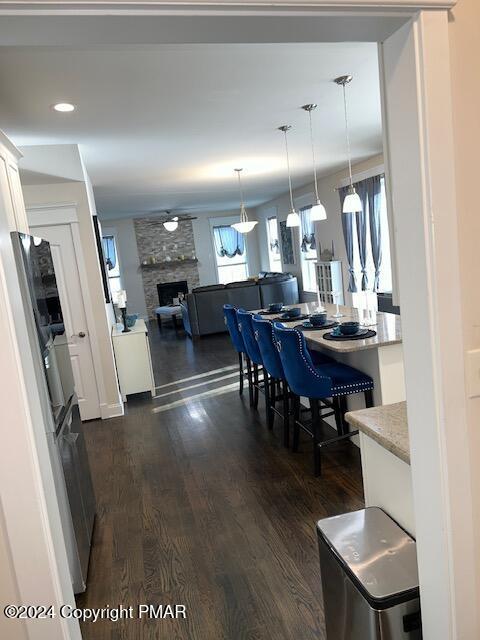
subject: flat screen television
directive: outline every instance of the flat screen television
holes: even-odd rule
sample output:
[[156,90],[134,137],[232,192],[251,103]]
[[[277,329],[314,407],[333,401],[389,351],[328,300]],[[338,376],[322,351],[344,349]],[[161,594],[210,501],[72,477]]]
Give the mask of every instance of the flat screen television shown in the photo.
[[103,250],[101,234],[100,233],[100,226],[98,220],[98,218],[95,214],[93,217],[93,222],[95,233],[98,254],[99,258],[102,280],[104,290],[105,302],[110,304],[111,298],[108,280],[106,262]]

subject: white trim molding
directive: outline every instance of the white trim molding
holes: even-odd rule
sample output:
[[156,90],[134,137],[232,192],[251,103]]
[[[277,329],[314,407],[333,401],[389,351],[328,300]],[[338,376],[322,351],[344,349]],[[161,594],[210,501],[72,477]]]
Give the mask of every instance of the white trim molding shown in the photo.
[[76,208],[79,204],[75,201],[67,202],[62,202],[50,204],[51,203],[41,204],[32,204],[28,206],[28,210],[33,212],[38,211],[56,209],[57,210],[68,208]]
[[100,406],[101,418],[102,420],[116,417],[120,417],[124,415],[124,405],[122,401],[118,403],[111,404],[101,403]]
[[76,223],[78,222],[77,203],[73,202],[69,203],[32,205],[27,206],[27,213],[30,226],[51,226]]
[[113,15],[124,14],[161,13],[167,15],[194,15],[199,13],[212,15],[233,14],[237,12],[244,14],[254,14],[266,10],[272,14],[288,11],[292,15],[318,10],[336,11],[355,10],[375,10],[384,11],[405,10],[409,11],[450,9],[456,5],[457,0],[259,0],[255,1],[227,0],[218,0],[207,2],[203,0],[168,0],[145,0],[138,2],[129,1],[79,0],[12,0],[8,2],[2,2],[0,14],[44,14],[48,15],[61,14],[102,14]]
[[[381,78],[388,152],[385,159],[392,199],[399,273],[407,405],[422,614],[423,638],[448,640],[478,638],[478,604],[479,589],[474,560],[478,550],[474,537],[471,470],[466,411],[457,220],[450,71],[448,13],[424,11],[381,44]],[[446,314],[446,308],[456,311]]]
[[1,129],[0,132],[0,145],[11,154],[16,161],[17,161],[22,157],[22,153],[20,151],[11,141],[5,134]]

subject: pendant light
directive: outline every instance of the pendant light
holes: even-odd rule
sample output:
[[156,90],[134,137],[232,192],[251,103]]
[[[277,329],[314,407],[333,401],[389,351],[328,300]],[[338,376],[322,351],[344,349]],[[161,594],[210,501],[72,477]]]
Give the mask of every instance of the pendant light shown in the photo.
[[352,213],[361,212],[363,209],[361,200],[355,189],[353,184],[351,155],[350,142],[348,123],[348,116],[346,92],[346,87],[352,80],[354,76],[346,75],[337,78],[334,80],[336,84],[343,87],[344,108],[346,139],[350,182],[343,205],[343,213]]
[[286,226],[289,227],[300,227],[300,217],[296,210],[294,206],[292,188],[288,147],[287,132],[291,129],[291,125],[284,125],[278,128],[278,129],[284,133],[287,165],[288,176],[289,186],[290,202],[291,208],[289,213],[287,217]]
[[316,109],[317,105],[315,104],[307,104],[302,106],[302,108],[309,113],[309,120],[311,144],[312,153],[313,169],[315,193],[315,203],[310,210],[310,217],[311,221],[321,221],[327,219],[327,212],[319,197],[318,188],[315,153],[312,119],[312,111]]
[[234,229],[240,233],[244,234],[250,232],[254,228],[258,221],[249,221],[245,206],[243,193],[241,179],[241,172],[243,171],[242,167],[234,170],[237,174],[238,178],[238,182],[240,197],[240,222],[231,225]]

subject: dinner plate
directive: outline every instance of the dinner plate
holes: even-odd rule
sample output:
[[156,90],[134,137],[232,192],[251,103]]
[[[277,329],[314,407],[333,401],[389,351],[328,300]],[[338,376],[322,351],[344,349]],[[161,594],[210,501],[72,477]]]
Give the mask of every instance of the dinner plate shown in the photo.
[[345,334],[341,332],[339,327],[336,327],[331,333],[333,336],[338,337],[352,338],[359,337],[365,335],[369,333],[369,329],[367,328],[361,328],[356,332],[352,334]]
[[293,317],[286,314],[282,314],[279,319],[283,321],[286,321],[291,322],[304,320],[310,317],[309,316],[308,314],[305,314]]
[[277,316],[283,313],[284,313],[284,309],[283,309],[279,311],[273,311],[266,309],[262,310],[261,310],[257,313],[260,315],[277,315]]
[[333,319],[322,325],[314,325],[307,320],[301,324],[296,327],[297,328],[309,330],[326,330],[331,329],[337,326],[339,324]]

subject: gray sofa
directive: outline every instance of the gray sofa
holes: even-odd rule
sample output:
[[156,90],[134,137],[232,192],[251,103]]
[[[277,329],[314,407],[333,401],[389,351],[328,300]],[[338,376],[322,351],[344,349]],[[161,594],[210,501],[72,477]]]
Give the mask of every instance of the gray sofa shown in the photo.
[[231,304],[236,307],[251,310],[263,308],[274,302],[282,302],[286,304],[295,304],[299,302],[298,283],[296,278],[290,274],[270,273],[262,273],[257,280],[236,282],[225,285],[220,284],[198,287],[188,294],[182,304],[182,314],[185,330],[192,337],[222,332],[226,331],[223,315],[223,304]]

